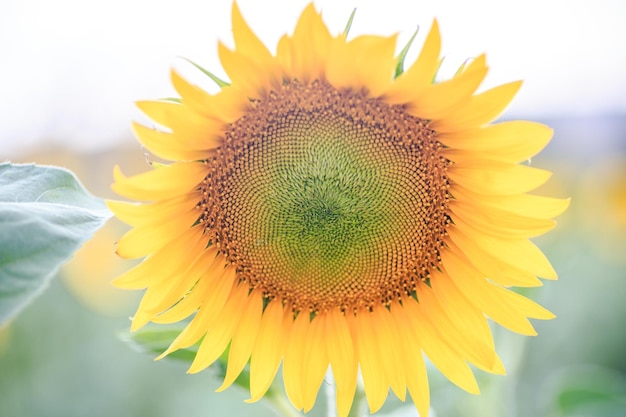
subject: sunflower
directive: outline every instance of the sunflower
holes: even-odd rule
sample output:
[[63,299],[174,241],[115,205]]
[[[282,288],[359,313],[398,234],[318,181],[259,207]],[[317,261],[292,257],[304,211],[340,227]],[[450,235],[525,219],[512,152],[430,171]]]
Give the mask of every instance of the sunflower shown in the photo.
[[346,32],[333,36],[312,4],[304,10],[291,36],[282,36],[273,55],[250,29],[235,3],[231,12],[235,49],[219,44],[219,56],[230,84],[206,72],[222,88],[211,95],[173,71],[170,77],[181,99],[138,102],[139,108],[160,127],[133,126],[140,143],[157,156],[173,162],[129,178],[115,168],[113,189],[120,195],[142,203],[108,202],[115,216],[134,227],[118,241],[117,251],[123,258],[146,258],[114,282],[120,287],[146,290],[131,325],[133,331],[149,323],[171,323],[192,318],[163,355],[200,343],[189,372],[202,371],[228,350],[228,367],[221,390],[229,386],[249,364],[251,402],[263,397],[281,364],[286,394],[296,409],[310,411],[330,366],[339,416],[349,414],[360,374],[371,413],[381,408],[390,389],[404,402],[407,389],[421,416],[428,415],[429,387],[423,353],[450,381],[473,394],[479,391],[470,364],[489,373],[505,373],[497,354],[486,317],[517,333],[536,334],[528,318],[551,319],[554,314],[505,287],[542,285],[538,278],[555,279],[557,275],[544,255],[529,239],[554,228],[553,218],[566,208],[568,201],[526,194],[548,180],[550,172],[518,164],[541,150],[553,136],[550,128],[527,120],[491,124],[518,91],[520,81],[475,93],[488,72],[484,54],[465,63],[450,80],[434,82],[440,63],[440,33],[435,20],[416,61],[404,71],[405,50],[396,55],[396,36],[359,36],[349,40]]

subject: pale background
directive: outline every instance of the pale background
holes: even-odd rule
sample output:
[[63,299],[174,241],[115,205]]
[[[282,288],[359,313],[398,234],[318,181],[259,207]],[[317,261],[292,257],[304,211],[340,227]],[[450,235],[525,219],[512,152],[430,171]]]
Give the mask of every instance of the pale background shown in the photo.
[[[128,137],[128,120],[134,117],[133,101],[143,98],[161,97],[172,90],[168,84],[168,68],[173,65],[185,66],[178,56],[189,58],[221,74],[216,52],[216,40],[221,39],[232,45],[230,33],[230,2],[203,0],[161,1],[1,0],[0,10],[0,156],[9,157],[52,141],[84,150],[104,149]],[[525,79],[525,85],[510,111],[535,116],[587,115],[626,112],[626,24],[626,2],[618,0],[537,0],[515,1],[484,0],[471,2],[460,0],[428,1],[391,0],[347,1],[324,0],[315,3],[334,32],[341,32],[353,7],[358,9],[352,33],[401,34],[400,43],[405,42],[419,24],[421,29],[415,46],[420,46],[434,16],[439,19],[443,35],[444,71],[451,72],[466,59],[486,51],[492,68],[487,84],[492,85],[519,79]],[[268,45],[274,45],[282,33],[292,30],[295,19],[308,1],[265,1],[241,0],[239,4],[246,18]]]

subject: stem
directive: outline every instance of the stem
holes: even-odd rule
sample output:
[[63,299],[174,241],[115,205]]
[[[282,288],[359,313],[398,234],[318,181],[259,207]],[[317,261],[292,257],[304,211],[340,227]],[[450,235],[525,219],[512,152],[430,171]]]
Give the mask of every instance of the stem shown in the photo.
[[326,378],[325,376],[326,383],[324,384],[325,388],[325,392],[327,400],[327,417],[337,417],[336,404],[336,400],[334,378],[330,366],[326,373]]
[[288,399],[284,393],[272,389],[272,387],[268,391],[265,397],[270,403],[275,412],[279,415],[283,417],[302,417],[302,415],[299,411],[295,409]]
[[[304,417],[301,413],[294,408],[282,390],[276,388],[273,384],[267,392],[265,397],[269,402],[276,413],[282,417]],[[369,416],[364,388],[360,380],[358,381],[352,406],[347,417],[365,417]],[[327,397],[328,406],[327,411],[327,417],[336,417],[336,405],[334,385],[332,382],[332,373],[328,372],[326,377],[331,379],[326,385],[325,393]]]
[[352,406],[348,415],[348,417],[364,417],[369,416],[367,408],[366,398],[364,388],[360,380],[359,379],[357,386]]

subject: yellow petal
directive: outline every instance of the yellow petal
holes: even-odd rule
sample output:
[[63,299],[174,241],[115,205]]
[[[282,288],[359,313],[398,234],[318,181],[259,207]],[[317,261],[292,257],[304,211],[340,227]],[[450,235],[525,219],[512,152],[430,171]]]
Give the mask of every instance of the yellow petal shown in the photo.
[[289,49],[290,75],[305,82],[311,81],[325,77],[325,69],[330,43],[332,38],[320,14],[316,12],[314,5],[311,2],[302,13],[295,28],[293,36],[290,42],[284,41],[283,49],[281,50],[280,46],[277,54],[280,60],[288,57],[284,46],[289,45]]
[[400,347],[402,343],[402,339],[398,333],[395,322],[393,321],[387,308],[382,307],[374,307],[371,316],[372,324],[377,336],[377,341],[381,357],[380,359],[385,373],[392,389],[396,396],[403,402],[406,396],[406,380]]
[[141,226],[152,223],[155,218],[166,219],[188,211],[196,205],[201,195],[192,192],[192,193],[180,195],[170,199],[166,199],[150,204],[142,204],[117,201],[106,201],[107,206],[115,215],[120,220],[132,226]]
[[221,121],[213,118],[207,118],[195,112],[189,107],[185,105],[168,101],[138,101],[136,104],[143,112],[153,120],[161,125],[170,129],[172,133],[174,145],[184,149],[200,151],[214,148],[220,144],[219,139],[225,128],[225,124]]
[[[217,248],[211,247],[206,250],[196,257],[185,271],[177,276],[178,279],[166,279],[150,286],[144,295],[139,306],[139,310],[149,313],[152,319],[158,314],[180,302],[188,293],[191,288],[202,279],[210,282],[216,279],[210,275],[214,268],[216,261]],[[198,288],[199,296],[204,297],[203,292]],[[202,302],[198,302],[195,307],[197,308]],[[205,289],[211,288],[208,284]]]
[[200,333],[203,329],[205,334],[199,347],[195,357],[188,371],[190,373],[196,373],[204,369],[209,366],[222,355],[232,338],[235,330],[239,324],[243,313],[243,307],[250,301],[248,298],[249,287],[244,284],[235,287],[229,297],[223,308],[215,319],[209,323],[203,323],[208,327],[204,329],[200,328]]
[[220,42],[218,45],[218,52],[221,63],[233,84],[238,86],[249,98],[260,98],[265,91],[269,91],[270,87],[269,80],[265,79],[261,76],[263,69],[256,63],[250,59],[235,52],[229,49]]
[[283,366],[283,375],[285,391],[289,399],[296,409],[302,410],[304,406],[303,395],[303,382],[302,380],[303,360],[306,343],[306,337],[309,325],[309,319],[308,314],[301,312],[296,318],[290,330],[286,345]]
[[496,87],[474,96],[465,104],[451,111],[440,119],[432,123],[432,128],[439,132],[453,132],[484,125],[490,122],[503,112],[520,88],[522,83],[521,80]]
[[451,200],[450,205],[451,217],[454,219],[461,219],[478,230],[489,235],[500,238],[529,238],[541,235],[554,228],[556,224],[554,220],[528,218],[500,210],[481,204],[479,200],[469,202],[467,201]]
[[441,39],[437,20],[434,20],[430,31],[425,41],[420,54],[414,64],[409,67],[404,73],[397,78],[390,88],[385,94],[384,101],[394,104],[403,104],[411,101],[418,97],[420,93],[432,83],[439,65],[439,57],[441,46]]
[[502,196],[482,195],[457,187],[454,191],[454,197],[462,202],[468,202],[478,201],[482,204],[521,216],[538,219],[551,219],[563,213],[569,205],[571,199],[560,199],[533,195],[523,194]]
[[487,235],[477,230],[471,225],[467,223],[462,219],[456,218],[455,223],[451,228],[455,228],[475,245],[482,249],[496,258],[519,269],[527,271],[535,275],[548,279],[557,279],[556,273],[543,253],[532,243],[528,239],[510,238],[499,238]]
[[367,310],[361,310],[354,317],[351,315],[347,316],[353,339],[355,343],[359,359],[360,368],[367,400],[371,414],[374,413],[380,409],[386,400],[389,383],[381,361],[381,355],[375,329],[370,314]]
[[[292,39],[285,34],[279,40],[277,47],[276,58],[283,72],[287,78],[298,78],[293,68],[293,50]],[[300,77],[304,78],[304,74]]]
[[200,278],[192,289],[180,301],[164,312],[152,319],[153,322],[166,324],[180,321],[188,317],[201,307],[194,320],[198,317],[198,321],[202,320],[199,316],[208,322],[212,321],[219,313],[226,302],[232,290],[235,277],[234,268],[224,268],[225,261],[222,256],[217,256],[211,263],[207,270]]
[[245,113],[246,107],[249,102],[246,96],[234,86],[228,86],[224,87],[216,94],[212,95],[206,92],[199,87],[189,83],[174,70],[172,68],[171,75],[171,80],[173,85],[176,90],[182,97],[183,104],[188,106],[197,113],[205,117],[219,120],[224,123],[231,123],[235,121]]
[[398,328],[399,333],[404,337],[401,345],[403,362],[406,372],[405,372],[408,391],[421,417],[428,417],[428,413],[430,405],[430,396],[428,378],[426,368],[421,351],[421,346],[417,337],[411,326],[411,321],[406,317],[406,313],[403,308],[399,303],[395,302],[390,307],[390,312],[392,317]]
[[[451,320],[434,295],[430,287],[424,284],[418,286],[417,292],[419,301],[424,318],[430,322],[433,330],[443,342],[448,344],[448,346],[462,358],[468,360],[483,369],[488,370],[494,369],[497,362],[497,356],[492,346],[486,341],[480,338],[471,326],[463,326],[468,323],[464,320],[458,321]],[[434,276],[432,280],[437,280]]]
[[206,244],[202,235],[202,231],[198,228],[193,228],[186,231],[176,239],[171,241],[151,256],[146,258],[143,262],[126,272],[114,280],[113,284],[122,288],[135,289],[145,288],[169,277],[174,274],[181,273],[187,268],[190,250],[196,250],[198,254]]
[[120,239],[117,244],[117,253],[124,258],[136,258],[143,257],[158,250],[193,226],[199,215],[197,210],[194,208],[189,211],[180,213],[166,220],[157,219],[157,222],[133,228]]
[[268,62],[272,60],[272,57],[269,51],[257,36],[244,19],[236,2],[233,2],[232,7],[232,30],[237,52],[242,54],[256,61],[263,62]]
[[[280,68],[279,64],[266,47],[247,24],[242,15],[236,3],[237,2],[233,2],[232,11],[232,27],[235,44],[235,53],[240,59],[240,63],[247,62],[250,67],[258,71],[255,78],[262,80],[260,86],[265,89],[271,86],[278,88],[282,83],[282,75],[279,70]],[[222,60],[224,66],[228,74],[227,64]],[[223,56],[220,52],[220,60]],[[237,84],[232,78],[233,84]],[[250,97],[256,97],[256,95],[250,95]]]
[[206,159],[211,153],[210,149],[204,150],[192,150],[183,148],[177,140],[177,136],[173,134],[164,132],[144,126],[133,121],[132,129],[135,136],[150,152],[163,159],[173,161],[179,160],[186,161]]
[[[480,128],[466,129],[456,132],[442,133],[438,135],[438,140],[449,148],[444,150],[446,157],[454,161],[464,155],[468,158],[476,157],[476,152],[488,159],[493,159],[505,162],[519,162],[527,160],[541,151],[548,143],[552,137],[554,131],[543,124],[526,121],[508,121]],[[473,151],[463,153],[457,150]]]
[[492,366],[484,366],[479,363],[474,363],[482,370],[496,374],[505,375],[506,371],[503,364],[497,354],[495,354],[495,346],[489,326],[483,312],[479,310],[467,300],[451,282],[449,278],[439,279],[434,278],[430,282],[432,289],[441,306],[449,317],[459,326],[473,333],[475,337],[485,343],[490,350],[494,352]]
[[137,200],[159,200],[171,198],[186,194],[196,188],[208,173],[208,169],[203,163],[193,162],[180,162],[169,165],[163,166],[141,174],[131,177],[126,177],[122,174],[120,169],[116,166],[114,170],[114,174],[115,182],[112,186],[113,191],[125,197]]
[[[271,86],[278,88],[282,83],[282,75],[279,71],[280,67],[277,61],[244,20],[236,3],[233,3],[232,10],[232,15],[233,35],[235,42],[235,48],[234,53],[238,58],[234,60],[242,63],[246,62],[249,67],[257,70],[256,79],[261,81],[257,88],[261,87],[261,90],[268,91]],[[229,75],[227,66],[231,66],[222,60],[223,65]],[[238,84],[235,79],[231,78],[234,85]],[[251,97],[256,97],[256,95],[248,95]],[[220,51],[220,59],[222,59],[222,55]]]
[[234,332],[230,346],[227,364],[227,369],[223,383],[216,391],[221,392],[230,386],[239,375],[247,363],[250,357],[259,332],[263,308],[263,300],[262,293],[258,290],[252,292],[248,298],[247,304],[242,307],[243,312],[240,320]]
[[[153,308],[146,309],[146,313],[150,316],[148,318],[155,323],[164,324],[171,324],[185,319],[197,312],[199,308],[203,305],[206,294],[213,290],[212,285],[216,285],[218,282],[215,277],[209,276],[204,278],[195,276],[196,281],[189,284],[191,284],[183,294],[177,303],[171,304],[170,308],[158,312],[155,305]],[[196,324],[202,320],[197,313],[194,317]],[[184,283],[187,284],[189,280],[183,279]],[[228,286],[229,293],[232,285]],[[194,276],[189,276],[190,281]],[[138,319],[135,316],[135,321]],[[142,302],[144,302],[145,296]]]
[[262,398],[270,386],[275,376],[285,349],[285,345],[291,324],[293,320],[291,311],[286,311],[281,300],[275,298],[267,306],[263,314],[259,327],[259,334],[253,350],[250,366],[250,388],[251,398],[248,402],[253,402]]
[[424,315],[421,305],[411,298],[403,299],[403,307],[406,311],[406,315],[411,322],[412,326],[425,353],[436,367],[452,382],[461,388],[471,393],[475,394],[479,394],[479,389],[473,374],[466,362],[445,343],[437,335],[430,322]]
[[336,386],[336,402],[339,417],[346,417],[348,414],[352,405],[357,384],[358,370],[358,363],[355,349],[347,322],[343,314],[339,309],[332,309],[322,316],[324,321],[326,346],[328,358],[333,372],[334,379]]
[[178,103],[162,100],[140,100],[135,103],[138,108],[152,120],[162,126],[173,130],[173,127],[180,125],[182,120],[183,120],[188,116],[193,117],[186,107]]
[[406,354],[408,358],[406,362],[407,383],[409,392],[412,400],[418,412],[420,417],[428,417],[430,406],[430,393],[426,368],[423,358],[421,353],[415,353],[420,351],[413,350],[419,347],[416,345],[407,344]]
[[[156,358],[158,360],[163,358],[167,355],[176,350],[186,348],[198,342],[210,330],[215,343],[207,342],[202,350],[202,354],[199,359],[200,349],[197,353],[191,368],[188,372],[198,371],[205,368],[198,367],[203,363],[209,362],[209,356],[214,353],[214,349],[219,349],[219,343],[223,343],[222,339],[217,340],[217,336],[224,336],[223,333],[229,330],[231,327],[225,329],[224,326],[236,326],[239,316],[233,314],[230,316],[224,314],[232,313],[232,306],[227,303],[242,300],[237,297],[238,293],[233,289],[231,293],[231,297],[226,300],[227,302],[217,308],[204,300],[197,313],[187,326],[161,355]],[[226,272],[222,278],[228,281],[229,288],[233,288],[233,279],[234,273]],[[232,318],[233,320],[226,320],[226,317]],[[214,362],[210,361],[205,367]],[[223,352],[226,346],[222,350],[217,356]],[[241,303],[240,305],[238,311],[241,311]],[[232,333],[227,336],[232,338]],[[217,298],[214,296],[208,298]],[[218,324],[215,323],[219,320]]]
[[324,321],[318,316],[312,319],[308,327],[304,349],[302,375],[301,374],[302,383],[303,409],[305,413],[311,410],[315,402],[320,387],[329,365],[329,360],[327,354],[325,343]]
[[368,90],[371,97],[378,97],[387,91],[391,85],[396,64],[395,55],[396,35],[390,37],[370,36],[360,36],[349,42],[345,42],[345,36],[335,39],[330,46],[326,72],[327,80],[336,88],[352,88],[357,90],[364,87]]
[[484,275],[493,281],[506,286],[513,286],[530,287],[543,285],[537,277],[526,269],[520,269],[494,257],[494,256],[478,246],[470,239],[464,235],[456,228],[450,227],[448,233],[451,240],[448,244],[463,248],[462,253],[470,260],[474,267]]
[[440,273],[434,273],[430,283],[434,295],[437,299],[440,305],[450,319],[459,324],[466,329],[472,329],[478,339],[483,341],[490,349],[495,351],[495,346],[489,325],[482,311],[469,302],[467,298],[452,283],[448,277],[439,278]]
[[447,275],[443,275],[443,279],[448,276],[457,288],[477,307],[499,324],[515,332],[526,335],[536,335],[536,332],[530,323],[524,315],[506,302],[494,289],[495,285],[491,284],[466,262],[457,255],[456,251],[449,250],[442,253],[442,259]]
[[495,286],[494,288],[496,293],[508,304],[513,308],[525,316],[536,319],[547,320],[554,319],[556,316],[551,312],[540,305],[525,297],[512,291],[501,287]]
[[469,99],[483,81],[487,73],[488,69],[485,63],[485,55],[482,55],[468,65],[467,69],[458,76],[446,81],[441,82],[424,89],[420,95],[407,104],[410,113],[420,118],[427,119],[437,119],[446,115],[450,108]]
[[[535,168],[496,161],[480,160],[465,161],[454,164],[448,168],[448,175],[452,181],[473,192],[486,195],[511,195],[525,193],[535,189],[546,182],[551,176],[551,172]],[[454,194],[454,188],[450,191]]]

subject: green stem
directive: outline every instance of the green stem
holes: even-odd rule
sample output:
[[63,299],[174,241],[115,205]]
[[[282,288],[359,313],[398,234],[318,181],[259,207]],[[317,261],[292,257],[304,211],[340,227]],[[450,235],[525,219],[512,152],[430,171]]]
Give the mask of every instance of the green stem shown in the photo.
[[295,409],[288,399],[284,393],[280,390],[272,389],[275,387],[270,387],[265,397],[270,403],[275,412],[279,415],[283,417],[302,417],[302,415],[299,411]]
[[[294,408],[282,390],[277,389],[273,384],[266,394],[265,399],[267,399],[276,413],[283,417],[304,417],[301,413]],[[362,384],[358,382],[354,398],[348,417],[365,417],[369,416],[364,388]],[[329,383],[330,389],[325,390],[328,398],[329,407],[328,412],[328,417],[332,417],[336,416],[335,409],[336,405],[334,396],[335,392],[333,383]],[[330,376],[332,382],[332,375],[329,371],[327,378]]]
[[326,383],[324,384],[325,388],[325,393],[327,401],[327,417],[337,417],[336,406],[336,395],[334,379],[332,372],[328,369],[325,378]]
[[353,403],[349,413],[347,417],[364,417],[369,416],[364,388],[360,381],[358,382]]

